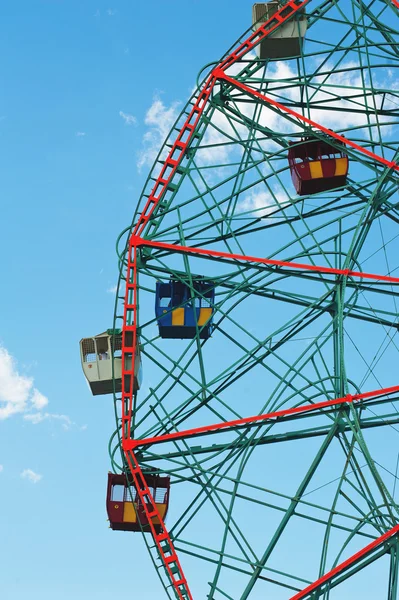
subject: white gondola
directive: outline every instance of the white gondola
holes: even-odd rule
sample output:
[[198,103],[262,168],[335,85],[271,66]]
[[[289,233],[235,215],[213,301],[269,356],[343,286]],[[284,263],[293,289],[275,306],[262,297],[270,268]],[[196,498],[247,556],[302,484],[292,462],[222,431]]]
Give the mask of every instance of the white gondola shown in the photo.
[[[295,18],[295,16],[286,23],[279,26],[278,29],[269,35],[256,47],[259,59],[285,59],[301,56],[301,49],[307,28],[307,18],[304,12],[300,12]],[[255,3],[253,6],[252,21],[254,30],[257,30],[263,23],[271,18],[282,6],[277,2],[274,1],[266,3]]]
[[[122,335],[120,330],[108,330],[91,338],[83,338],[80,342],[80,348],[81,362],[84,374],[88,382],[93,395],[99,395],[112,393],[113,391],[120,392],[122,388]],[[140,388],[142,379],[142,367],[139,343],[137,343],[135,355],[133,388],[135,393]],[[126,357],[126,370],[129,371],[132,366],[132,362],[131,357]]]

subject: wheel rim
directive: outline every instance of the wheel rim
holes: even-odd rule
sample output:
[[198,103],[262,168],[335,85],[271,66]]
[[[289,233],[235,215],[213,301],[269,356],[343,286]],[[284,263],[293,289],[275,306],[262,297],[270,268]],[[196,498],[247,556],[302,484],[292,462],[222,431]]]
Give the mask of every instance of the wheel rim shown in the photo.
[[[175,175],[146,222],[139,223],[160,171],[200,92],[196,91],[181,113],[150,174],[133,221],[119,241],[120,275],[114,325],[137,323],[145,370],[151,373],[151,385],[139,391],[124,414],[132,417],[128,437],[143,439],[340,398],[351,395],[351,401],[293,417],[240,424],[199,437],[193,434],[137,447],[136,456],[141,468],[172,475],[171,504],[167,528],[197,597],[245,599],[268,593],[274,598],[290,598],[390,531],[389,548],[383,543],[302,597],[341,598],[344,593],[366,592],[371,582],[354,575],[362,564],[383,554],[380,585],[393,600],[397,592],[397,560],[396,531],[398,508],[388,487],[395,483],[375,461],[376,443],[384,439],[369,432],[391,429],[399,419],[394,414],[397,389],[382,394],[376,391],[398,384],[395,372],[398,282],[394,280],[397,212],[396,200],[397,96],[394,87],[398,58],[392,21],[398,15],[389,3],[350,3],[343,9],[331,3],[306,8],[309,24],[304,51],[299,59],[265,64],[247,54],[224,72],[234,81],[217,77]],[[349,175],[346,187],[304,197],[295,195],[287,160],[288,142],[309,133],[323,140],[323,131],[281,109],[281,105],[348,139]],[[153,308],[156,280],[167,281],[171,276],[189,283],[201,275],[216,285],[212,338],[201,341],[199,331],[193,340],[160,340]],[[134,246],[136,303],[125,294],[126,268]],[[314,266],[314,272],[291,265],[265,265],[247,257],[259,257]],[[340,41],[318,41],[331,23],[339,23]],[[230,257],[176,250],[176,245],[234,255]],[[386,274],[392,279],[365,279],[352,272]],[[110,446],[113,458],[121,440],[117,434]],[[115,411],[120,426],[120,396],[115,396]],[[303,562],[297,555],[307,548],[311,559]],[[203,90],[215,69],[210,69],[201,86]],[[137,245],[132,245],[131,232],[139,234]],[[138,307],[126,314],[126,302]],[[376,389],[369,399],[357,396]],[[316,502],[303,499],[311,491]],[[268,464],[267,476],[258,474]],[[200,565],[203,578],[195,577]],[[262,101],[263,96],[279,104]]]

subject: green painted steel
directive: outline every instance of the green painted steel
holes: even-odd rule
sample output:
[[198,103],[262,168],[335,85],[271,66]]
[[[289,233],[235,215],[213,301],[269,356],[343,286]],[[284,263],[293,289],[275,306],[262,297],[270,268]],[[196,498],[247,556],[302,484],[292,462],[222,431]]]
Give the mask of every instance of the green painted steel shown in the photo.
[[[398,285],[316,273],[280,271],[257,264],[182,255],[162,249],[140,248],[138,266],[139,334],[145,381],[135,397],[132,430],[139,439],[399,384]],[[136,453],[144,472],[168,473],[172,484],[167,524],[194,596],[211,600],[259,598],[287,599],[397,524],[399,517],[396,488],[399,433],[399,396],[394,394],[370,401],[280,422],[262,424],[145,447]],[[399,264],[399,217],[398,174],[348,146],[350,166],[346,187],[299,198],[292,185],[287,158],[289,141],[299,141],[302,134],[324,137],[276,107],[266,105],[226,82],[216,85],[179,172],[144,231],[145,239],[248,255],[397,276]],[[387,160],[397,161],[399,143],[399,14],[390,1],[329,0],[307,6],[308,26],[302,56],[287,61],[260,61],[251,53],[226,74],[340,134]],[[188,284],[194,301],[193,279],[201,275],[215,283],[214,330],[211,338],[186,340],[160,339],[154,311],[156,281],[167,282],[171,276]],[[312,593],[311,599],[367,598],[376,577],[383,597],[398,599],[399,542],[395,538],[372,554]],[[152,167],[132,221],[136,223],[165,157],[196,99],[195,91],[174,124]],[[120,274],[115,304],[114,331],[122,326],[127,244],[132,229],[129,225],[116,240]],[[113,470],[127,469],[120,451],[120,397],[114,396],[117,427],[110,440],[109,449]],[[164,585],[165,597],[174,598],[150,538],[142,533],[156,570]],[[132,536],[132,557],[143,548],[140,537]],[[215,63],[203,68],[197,81],[200,87]]]

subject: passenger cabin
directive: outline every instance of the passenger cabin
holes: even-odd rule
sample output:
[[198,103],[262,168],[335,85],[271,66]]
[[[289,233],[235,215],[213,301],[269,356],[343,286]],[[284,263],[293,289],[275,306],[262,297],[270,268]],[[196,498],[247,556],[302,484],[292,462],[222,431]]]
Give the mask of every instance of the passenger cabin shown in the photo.
[[[99,395],[112,393],[114,391],[112,365],[113,362],[114,368],[115,392],[121,392],[122,374],[122,335],[121,330],[114,330],[110,329],[91,338],[85,338],[80,341],[80,346],[81,362],[84,374],[88,382],[93,395]],[[135,392],[140,388],[142,377],[142,367],[139,342],[137,339],[134,364],[134,380],[133,387]],[[126,370],[132,369],[132,361],[131,357],[126,357]]]
[[297,193],[301,196],[318,193],[345,186],[347,181],[348,167],[349,163],[347,154],[345,152],[345,144],[339,141],[334,141],[335,146],[333,146],[326,140],[322,140],[311,137],[306,137],[301,140],[302,143],[290,142],[288,157],[292,180]]
[[[140,498],[132,483],[133,503],[129,489],[126,476],[125,474],[118,474],[108,473],[108,481],[106,505],[110,526],[113,530],[134,531],[150,531],[150,526],[143,506]],[[168,511],[170,484],[170,477],[162,477],[158,475],[145,475],[145,479],[146,483],[149,488],[157,509],[163,521]],[[158,517],[154,517],[152,521],[157,533],[161,533],[161,526]],[[152,510],[152,504],[148,506]]]
[[171,338],[190,339],[195,338],[198,325],[200,339],[206,339],[210,337],[212,330],[212,322],[215,293],[213,282],[197,279],[193,280],[193,299],[190,286],[179,280],[173,279],[166,283],[156,282],[156,296],[155,311],[159,329],[159,333],[162,338]]
[[[307,17],[303,11],[299,11],[296,15],[281,25],[264,39],[256,46],[258,57],[263,60],[268,59],[286,59],[301,56],[301,49],[307,28]],[[257,3],[253,4],[252,20],[254,32],[263,24],[270,19],[282,6],[277,2],[274,1],[265,3]]]

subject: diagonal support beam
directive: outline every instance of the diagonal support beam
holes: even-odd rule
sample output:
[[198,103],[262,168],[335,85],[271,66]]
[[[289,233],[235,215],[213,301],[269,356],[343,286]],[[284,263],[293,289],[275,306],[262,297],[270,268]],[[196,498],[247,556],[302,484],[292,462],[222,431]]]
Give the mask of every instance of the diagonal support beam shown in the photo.
[[377,162],[389,168],[399,172],[399,165],[376,154],[345,137],[318,123],[291,109],[269,97],[227,75],[220,67],[213,71],[215,77],[219,80],[227,82],[234,87],[246,93],[268,105],[273,106],[283,112],[290,115],[307,124],[350,147],[362,153]]
[[[172,541],[157,507],[156,503],[147,484],[137,459],[133,452],[125,452],[125,457],[129,466],[130,472],[133,478],[135,488],[140,499],[141,505],[143,508],[160,558],[166,571],[177,598],[180,600],[193,600],[187,581],[185,577],[178,557]],[[161,528],[161,532],[157,531],[154,525],[154,521],[158,522]]]
[[328,435],[324,440],[308,471],[300,484],[294,497],[287,509],[285,514],[277,528],[265,551],[253,573],[250,580],[240,598],[240,600],[247,600],[250,596],[253,589],[258,579],[262,573],[263,567],[267,562],[279,541],[282,534],[286,528],[310,482],[325,454],[336,434],[338,427],[336,423],[331,427]]
[[372,399],[377,397],[394,393],[399,391],[399,386],[392,387],[363,393],[362,394],[350,395],[340,398],[278,411],[261,415],[247,417],[243,418],[177,432],[141,439],[126,439],[123,443],[123,447],[125,451],[141,447],[173,440],[174,441],[206,434],[216,433],[222,430],[226,430],[239,427],[255,425],[262,423],[278,420],[285,417],[293,417],[307,413],[320,411],[324,409],[334,408],[344,404],[350,404],[363,400]]
[[235,254],[208,249],[171,244],[144,239],[136,235],[132,235],[130,241],[130,246],[136,248],[142,246],[161,249],[186,254],[190,254],[214,258],[218,258],[237,261],[250,262],[257,264],[262,264],[273,267],[279,267],[305,271],[359,278],[398,284],[399,278],[385,275],[374,274],[350,270],[319,266],[315,265],[270,259],[245,255]]
[[313,592],[320,589],[323,586],[331,581],[337,575],[341,574],[349,568],[353,566],[361,560],[369,556],[373,552],[382,546],[383,544],[399,534],[399,524],[398,524],[361,550],[356,553],[326,574],[294,596],[291,597],[290,600],[302,600],[307,597]]

